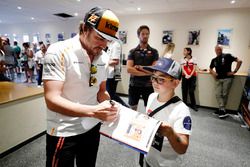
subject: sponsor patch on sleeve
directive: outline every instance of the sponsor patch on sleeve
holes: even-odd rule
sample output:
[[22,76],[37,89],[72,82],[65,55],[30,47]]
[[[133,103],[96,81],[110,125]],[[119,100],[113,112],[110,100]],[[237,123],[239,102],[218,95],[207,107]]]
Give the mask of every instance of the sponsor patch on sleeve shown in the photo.
[[192,120],[191,122],[191,117],[190,116],[186,116],[183,120],[183,125],[185,129],[190,130],[191,130]]

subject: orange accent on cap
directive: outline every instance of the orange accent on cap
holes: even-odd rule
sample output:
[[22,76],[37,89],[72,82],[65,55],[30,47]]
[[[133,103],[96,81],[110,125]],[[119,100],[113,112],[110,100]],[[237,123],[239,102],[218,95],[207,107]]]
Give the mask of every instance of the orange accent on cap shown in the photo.
[[88,22],[90,22],[96,24],[97,20],[98,22],[99,16],[93,14],[88,18]]
[[118,30],[119,25],[119,21],[118,19],[112,11],[108,10],[106,10],[103,14],[99,22],[99,23],[96,28],[97,30],[105,34],[110,36],[115,37],[116,33]]

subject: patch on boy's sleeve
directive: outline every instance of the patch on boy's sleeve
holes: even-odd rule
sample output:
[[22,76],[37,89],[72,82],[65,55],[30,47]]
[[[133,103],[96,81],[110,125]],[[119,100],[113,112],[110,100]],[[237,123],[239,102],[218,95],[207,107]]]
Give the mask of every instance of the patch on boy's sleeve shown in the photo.
[[185,129],[190,130],[191,130],[192,120],[191,122],[191,117],[190,116],[186,116],[183,120],[183,125]]

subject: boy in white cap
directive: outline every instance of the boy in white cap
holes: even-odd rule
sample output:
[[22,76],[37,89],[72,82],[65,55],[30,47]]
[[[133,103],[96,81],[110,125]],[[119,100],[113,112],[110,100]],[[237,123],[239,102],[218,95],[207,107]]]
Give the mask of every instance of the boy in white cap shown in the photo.
[[115,14],[110,10],[97,7],[90,10],[86,15],[84,19],[84,23],[80,24],[80,34],[70,39],[52,44],[48,49],[45,56],[43,72],[44,90],[44,94],[47,107],[47,124],[46,147],[46,167],[74,167],[74,161],[79,166],[93,167],[95,166],[100,137],[99,130],[101,121],[111,121],[117,118],[117,106],[109,103],[110,98],[107,92],[105,83],[106,79],[108,59],[107,54],[103,51],[109,41],[117,39],[116,35],[119,25],[119,21]]
[[188,148],[189,142],[189,135],[191,135],[191,117],[189,109],[181,99],[175,95],[175,89],[179,84],[181,77],[181,68],[180,64],[175,61],[171,59],[165,58],[160,58],[154,66],[148,67],[144,67],[144,69],[153,72],[151,78],[153,87],[155,92],[150,95],[148,101],[146,109],[146,113],[151,116],[158,120],[163,121],[156,135],[153,143],[149,153],[145,156],[144,165],[148,167],[163,167],[176,166],[176,159],[178,156],[178,154],[184,154]]

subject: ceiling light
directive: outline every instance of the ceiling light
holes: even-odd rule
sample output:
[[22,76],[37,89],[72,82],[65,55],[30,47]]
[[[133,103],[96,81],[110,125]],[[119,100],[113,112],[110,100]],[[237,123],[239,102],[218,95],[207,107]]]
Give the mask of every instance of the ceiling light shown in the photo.
[[31,20],[34,20],[36,18],[32,17],[31,16]]
[[235,0],[231,0],[231,2],[229,3],[233,4],[237,1]]
[[82,0],[77,0],[79,2]]
[[74,16],[78,16],[78,13],[74,13]]
[[17,9],[21,10],[23,8],[20,6],[18,6]]
[[139,7],[138,6],[137,11],[141,11],[141,8]]

